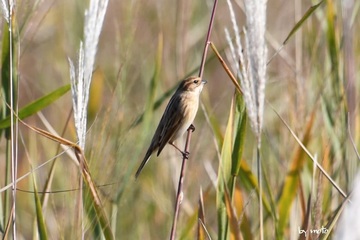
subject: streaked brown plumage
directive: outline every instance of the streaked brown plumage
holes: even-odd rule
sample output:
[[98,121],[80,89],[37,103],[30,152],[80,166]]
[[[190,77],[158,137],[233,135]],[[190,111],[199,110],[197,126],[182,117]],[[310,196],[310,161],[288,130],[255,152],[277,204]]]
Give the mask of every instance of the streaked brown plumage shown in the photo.
[[193,122],[197,112],[199,103],[199,96],[206,81],[202,80],[198,77],[189,77],[181,82],[175,93],[171,98],[165,110],[153,137],[150,145],[135,175],[136,179],[143,168],[150,158],[153,152],[157,150],[157,157],[168,142],[181,152],[181,150],[174,145],[174,141],[178,138],[183,135]]

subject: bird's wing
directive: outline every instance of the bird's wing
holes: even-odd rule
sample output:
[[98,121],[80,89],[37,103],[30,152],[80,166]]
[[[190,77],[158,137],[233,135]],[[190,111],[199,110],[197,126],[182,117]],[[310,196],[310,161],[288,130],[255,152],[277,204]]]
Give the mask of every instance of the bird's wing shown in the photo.
[[164,113],[157,128],[152,139],[149,147],[135,175],[136,179],[145,165],[149,160],[153,152],[157,150],[158,149],[160,145],[161,135],[163,131],[164,127],[164,115],[165,115]]
[[145,156],[138,169],[136,172],[135,177],[136,178],[138,177],[143,168],[150,158],[153,151],[153,149],[149,148]]
[[[142,169],[149,160],[153,152],[157,150],[159,148],[161,141],[162,137],[161,136],[165,127],[166,120],[165,122],[165,118],[166,109],[160,121],[154,134],[149,147],[135,175],[136,179],[140,173]],[[169,104],[167,105],[170,105],[170,101]]]
[[152,153],[158,149],[157,156],[161,153],[162,150],[165,146],[178,130],[181,124],[182,118],[182,114],[179,103],[180,97],[175,94],[170,100],[166,108],[157,128],[153,137],[150,145],[143,160],[140,165],[135,175],[136,179],[143,168],[150,158]]
[[183,116],[182,118],[183,113],[181,111],[180,104],[179,104],[181,99],[178,95],[174,95],[170,101],[168,105],[160,122],[161,123],[163,127],[161,133],[159,137],[159,147],[157,155],[159,155],[165,146],[170,140],[177,132],[179,129],[181,125],[181,121],[183,121]]

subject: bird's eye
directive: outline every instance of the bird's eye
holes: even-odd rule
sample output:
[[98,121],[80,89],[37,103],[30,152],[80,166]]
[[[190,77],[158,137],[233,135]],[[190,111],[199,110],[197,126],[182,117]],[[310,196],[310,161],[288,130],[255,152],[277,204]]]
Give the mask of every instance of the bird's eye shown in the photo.
[[199,81],[200,80],[194,80],[194,82],[196,85]]

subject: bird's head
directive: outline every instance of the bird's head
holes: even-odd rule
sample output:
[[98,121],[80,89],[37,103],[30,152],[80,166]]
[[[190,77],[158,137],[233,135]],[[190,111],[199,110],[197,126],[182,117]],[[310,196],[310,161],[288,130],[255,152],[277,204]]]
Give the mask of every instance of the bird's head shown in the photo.
[[178,92],[179,90],[183,91],[187,91],[200,93],[201,92],[204,85],[205,83],[206,85],[207,81],[202,79],[201,78],[192,76],[187,78],[181,82],[178,88]]

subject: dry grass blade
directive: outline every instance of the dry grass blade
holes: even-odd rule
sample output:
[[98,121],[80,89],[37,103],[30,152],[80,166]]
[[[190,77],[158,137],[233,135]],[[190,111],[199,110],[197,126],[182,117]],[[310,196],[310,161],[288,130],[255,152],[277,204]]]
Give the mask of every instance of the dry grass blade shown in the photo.
[[[199,219],[199,222],[201,225],[206,234],[207,238],[207,239],[211,240],[212,239],[205,225],[202,221],[203,220]],[[205,237],[204,239],[206,239]]]
[[226,184],[224,184],[225,192],[225,197],[226,211],[229,219],[230,225],[230,239],[233,240],[238,240],[242,239],[241,237],[239,224],[238,221],[236,214],[236,212],[232,203],[231,200]]
[[101,200],[97,191],[96,186],[94,182],[91,177],[87,162],[82,150],[78,145],[68,140],[58,136],[56,136],[44,130],[29,125],[21,121],[27,127],[39,134],[49,139],[59,143],[73,148],[81,169],[82,176],[90,190],[92,199],[96,213],[102,228],[104,232],[105,237],[108,239],[115,239],[111,231],[110,224],[107,218],[102,205]]
[[[306,161],[305,154],[300,145],[294,151],[289,169],[287,175],[285,179],[280,198],[278,202],[279,220],[279,225],[278,232],[282,235],[287,222],[290,210],[292,203],[295,198],[300,186],[300,174]],[[311,138],[311,131],[314,124],[315,116],[315,111],[314,111],[306,125],[304,135],[302,141],[301,141],[303,145],[307,145]],[[303,206],[303,211],[305,211],[304,208]]]
[[322,167],[316,160],[309,151],[303,144],[290,127],[286,122],[273,107],[272,107],[270,103],[269,105],[280,119],[284,124],[301,147],[306,153],[314,163],[319,169],[326,177],[340,194],[345,198],[348,196],[345,193],[336,183]]
[[[57,159],[54,159],[54,160],[51,165],[50,170],[47,176],[45,184],[42,191],[43,192],[46,193],[41,196],[41,201],[42,207],[44,210],[47,206],[47,205],[49,198],[49,194],[46,194],[47,193],[45,192],[50,192],[50,189],[54,179]],[[61,134],[62,137],[64,135],[69,123],[71,115],[71,111],[70,111],[65,125]],[[60,143],[57,147],[56,152],[58,154],[62,145]],[[37,114],[46,121],[44,125],[47,126],[46,122],[48,122],[46,120],[41,113]]]
[[229,68],[223,59],[213,43],[211,42],[210,41],[210,45],[212,49],[215,53],[218,59],[231,80],[235,86],[236,90],[241,94],[242,94],[242,92],[239,84]]

